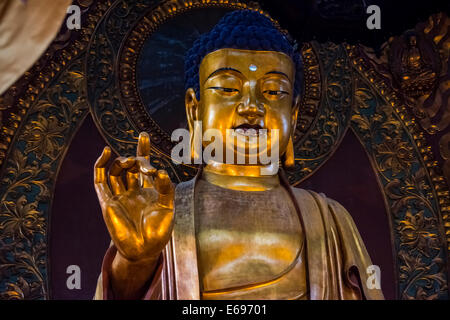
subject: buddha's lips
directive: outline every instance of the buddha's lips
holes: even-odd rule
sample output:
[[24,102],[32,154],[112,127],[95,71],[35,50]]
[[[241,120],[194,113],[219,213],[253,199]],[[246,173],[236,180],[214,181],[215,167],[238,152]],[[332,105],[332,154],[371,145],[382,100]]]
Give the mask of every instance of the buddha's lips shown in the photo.
[[238,134],[246,136],[258,136],[258,135],[263,133],[264,132],[259,131],[263,129],[260,125],[256,124],[252,125],[253,124],[242,124],[234,128],[235,132]]

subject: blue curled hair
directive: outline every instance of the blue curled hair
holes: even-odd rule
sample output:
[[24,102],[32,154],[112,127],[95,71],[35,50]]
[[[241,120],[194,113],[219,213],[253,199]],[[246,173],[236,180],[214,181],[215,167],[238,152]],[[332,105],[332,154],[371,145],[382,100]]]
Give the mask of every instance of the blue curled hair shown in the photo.
[[303,67],[301,57],[297,51],[296,44],[291,41],[289,35],[282,33],[268,17],[256,11],[248,10],[237,10],[224,15],[211,31],[200,36],[194,43],[190,50],[186,53],[185,60],[185,89],[193,88],[196,94],[197,99],[199,99],[199,67],[202,60],[208,53],[225,48],[230,48],[248,50],[271,51],[282,52],[289,56],[296,66],[294,86],[294,96],[301,94],[303,87]]

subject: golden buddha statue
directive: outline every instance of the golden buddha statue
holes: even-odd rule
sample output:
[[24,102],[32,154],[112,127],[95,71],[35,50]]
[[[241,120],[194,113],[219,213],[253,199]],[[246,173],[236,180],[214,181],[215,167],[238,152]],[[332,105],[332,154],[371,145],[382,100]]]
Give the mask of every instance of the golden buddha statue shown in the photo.
[[406,64],[408,69],[412,72],[419,73],[421,72],[424,64],[421,56],[420,51],[417,46],[417,37],[413,35],[409,39],[407,54],[406,54],[404,59],[406,60],[405,63]]
[[[224,145],[222,154],[233,154],[232,160],[242,155],[245,163],[211,160],[201,167],[195,178],[174,187],[166,171],[153,168],[149,163],[150,141],[148,133],[140,133],[136,157],[120,157],[114,160],[107,175],[106,167],[112,152],[107,146],[95,165],[95,186],[105,222],[113,241],[105,256],[94,299],[384,299],[381,290],[367,287],[367,270],[371,261],[350,214],[341,205],[322,194],[290,187],[277,163],[250,162],[249,149],[261,151],[260,141],[245,138],[264,135],[266,140],[265,149],[273,153],[274,144],[285,168],[294,165],[293,134],[297,119],[301,88],[301,61],[286,36],[275,27],[269,18],[252,11],[235,11],[225,16],[213,30],[199,39],[187,55],[186,64],[187,86],[185,102],[193,159],[199,156],[193,147],[197,138],[209,129],[216,129],[225,137],[231,129],[244,145]],[[201,132],[194,124],[201,120]],[[212,142],[203,141],[203,149]]]
[[401,61],[400,85],[403,91],[407,92],[409,96],[417,97],[426,93],[433,87],[437,79],[437,74],[433,69],[429,54],[427,55],[421,52],[418,42],[418,37],[413,33],[409,33],[405,41],[406,42],[404,51],[402,52]]

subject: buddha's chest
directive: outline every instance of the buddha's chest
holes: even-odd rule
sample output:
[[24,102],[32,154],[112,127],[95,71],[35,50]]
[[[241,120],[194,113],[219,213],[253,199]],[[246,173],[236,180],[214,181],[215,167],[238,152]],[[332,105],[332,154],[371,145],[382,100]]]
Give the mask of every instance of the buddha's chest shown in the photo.
[[222,290],[253,285],[269,281],[283,274],[295,261],[299,253],[302,239],[300,223],[292,201],[284,190],[277,190],[273,193],[265,192],[229,192],[222,189],[219,197],[210,192],[203,194],[195,200],[196,233],[199,273],[202,286],[204,291]]

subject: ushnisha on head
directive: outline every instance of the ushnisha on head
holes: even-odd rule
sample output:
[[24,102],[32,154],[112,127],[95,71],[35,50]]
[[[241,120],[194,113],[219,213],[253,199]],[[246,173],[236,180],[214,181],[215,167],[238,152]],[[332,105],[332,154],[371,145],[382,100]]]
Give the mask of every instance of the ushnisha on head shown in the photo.
[[[279,129],[278,145],[279,156],[284,155],[284,164],[288,167],[294,165],[293,139],[303,81],[302,64],[296,46],[288,39],[288,35],[281,31],[267,16],[251,10],[238,10],[225,15],[211,31],[201,36],[187,53],[185,59],[186,110],[192,141],[197,133],[194,127],[194,121],[202,121],[202,133],[211,128],[221,130],[225,138],[227,129],[234,129],[239,135],[258,134],[260,129],[267,129],[267,149],[271,149],[275,137],[271,137],[271,129]],[[247,143],[246,150],[254,148],[258,153],[262,152],[257,144]],[[239,150],[233,150],[237,154]]]

